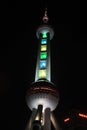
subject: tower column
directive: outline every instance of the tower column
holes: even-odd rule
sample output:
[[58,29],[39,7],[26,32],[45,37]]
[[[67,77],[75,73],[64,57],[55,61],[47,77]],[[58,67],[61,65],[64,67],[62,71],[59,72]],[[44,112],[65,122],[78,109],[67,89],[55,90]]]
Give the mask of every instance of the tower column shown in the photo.
[[41,121],[42,114],[42,110],[43,106],[41,105],[39,105],[38,108],[37,113],[35,119],[36,120]]
[[44,125],[43,130],[51,130],[51,126],[50,115],[50,108],[46,108],[44,114]]
[[31,130],[33,121],[34,121],[37,111],[35,108],[32,110],[32,112],[31,116],[27,124],[27,128],[26,126],[25,130]]
[[54,115],[52,111],[51,114],[51,120],[53,125],[55,129],[56,130],[61,130],[60,126],[59,126],[57,121],[56,120],[55,116]]

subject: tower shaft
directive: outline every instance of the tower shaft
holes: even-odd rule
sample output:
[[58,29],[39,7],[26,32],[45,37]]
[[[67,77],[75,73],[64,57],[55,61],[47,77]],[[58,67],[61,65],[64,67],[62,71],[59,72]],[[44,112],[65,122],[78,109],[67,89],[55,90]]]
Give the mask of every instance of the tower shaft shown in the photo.
[[39,38],[39,46],[37,59],[36,72],[35,77],[35,81],[42,80],[47,79],[45,80],[51,81],[51,63],[50,59],[51,61],[50,50],[50,33],[48,32],[49,33],[43,32],[45,33],[40,33]]
[[51,126],[50,113],[50,108],[46,108],[44,114],[45,118],[44,116],[44,125],[43,130],[51,130]]

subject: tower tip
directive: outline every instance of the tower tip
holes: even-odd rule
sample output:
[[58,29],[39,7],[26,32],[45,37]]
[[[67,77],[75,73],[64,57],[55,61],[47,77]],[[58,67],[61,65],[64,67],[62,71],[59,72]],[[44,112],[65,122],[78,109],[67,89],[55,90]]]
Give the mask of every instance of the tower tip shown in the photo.
[[45,8],[45,12],[43,18],[43,22],[46,23],[47,23],[49,19],[47,13],[47,8]]

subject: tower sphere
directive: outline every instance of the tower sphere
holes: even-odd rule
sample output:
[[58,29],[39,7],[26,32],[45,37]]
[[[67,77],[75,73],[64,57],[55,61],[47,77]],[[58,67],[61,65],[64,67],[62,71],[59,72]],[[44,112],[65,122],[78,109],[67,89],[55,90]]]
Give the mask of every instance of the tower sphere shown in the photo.
[[45,16],[43,18],[43,22],[46,23],[47,23],[49,19],[47,18],[49,17]]
[[49,19],[47,13],[47,8],[45,8],[45,13],[42,19],[44,23],[47,23]]
[[57,107],[59,99],[59,94],[56,89],[54,84],[50,82],[44,81],[45,82],[41,81],[41,82],[39,81],[37,82],[32,83],[31,87],[29,87],[29,88],[26,95],[26,100],[28,107],[32,110],[34,108],[36,108],[37,110],[38,105],[41,105],[39,104],[43,105],[43,110],[47,108],[50,108],[52,112],[56,107]]
[[53,38],[54,34],[54,33],[53,29],[49,26],[44,24],[44,25],[39,26],[36,32],[36,35],[39,40],[39,38],[40,34],[49,33],[50,33],[50,40]]
[[53,31],[52,27],[47,24],[49,19],[47,15],[47,9],[45,9],[45,13],[42,19],[43,21],[43,25],[39,26],[36,32],[36,35],[39,40],[40,33],[41,34],[46,33],[50,33],[50,41],[52,39],[54,35],[54,31]]

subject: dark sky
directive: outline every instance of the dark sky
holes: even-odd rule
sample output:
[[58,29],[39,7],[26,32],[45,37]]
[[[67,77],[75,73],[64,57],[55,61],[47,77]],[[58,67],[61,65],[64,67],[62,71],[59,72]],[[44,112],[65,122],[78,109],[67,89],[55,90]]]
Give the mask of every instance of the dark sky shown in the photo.
[[62,117],[62,113],[69,110],[74,109],[87,110],[87,92],[86,90],[87,84],[87,30],[85,4],[77,3],[62,2],[46,1],[36,1],[38,2],[33,1],[29,2],[30,1],[18,1],[14,2],[8,0],[8,5],[6,9],[6,13],[5,24],[3,26],[4,33],[3,40],[0,49],[0,107],[0,112],[1,128],[5,129],[14,130],[24,130],[26,122],[30,115],[30,111],[27,106],[25,100],[25,93],[27,85],[31,84],[34,80],[36,60],[37,55],[38,41],[36,37],[36,31],[37,27],[41,24],[41,20],[44,13],[45,4],[48,8],[48,15],[50,19],[49,23],[53,26],[55,33],[54,38],[51,42],[52,62],[52,80],[56,85],[59,91],[60,95],[60,100],[59,105],[55,111],[57,114],[56,118],[60,120],[59,117]]

